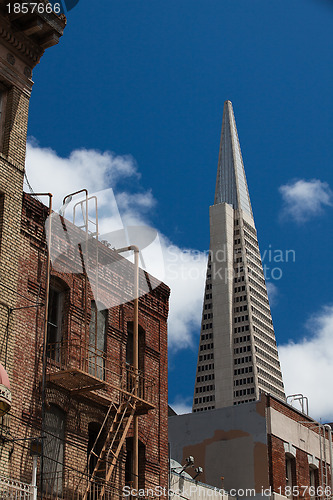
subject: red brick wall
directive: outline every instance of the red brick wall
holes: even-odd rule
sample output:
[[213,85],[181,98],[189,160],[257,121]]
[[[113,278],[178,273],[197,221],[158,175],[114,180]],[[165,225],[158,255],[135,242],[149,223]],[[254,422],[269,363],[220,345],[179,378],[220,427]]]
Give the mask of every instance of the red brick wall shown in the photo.
[[[284,441],[273,435],[268,435],[269,465],[270,483],[272,490],[283,495],[285,491],[286,483],[286,455],[284,447]],[[310,494],[309,490],[310,484],[310,471],[308,459],[308,454],[304,451],[296,448],[296,455],[294,463],[293,480],[294,485],[298,486],[299,490],[299,498],[310,499]],[[273,408],[286,416],[292,420],[298,422],[305,427],[318,434],[318,427],[313,420],[302,413],[295,410],[289,406],[267,395],[267,406]],[[315,487],[322,486],[321,473],[322,462],[319,461],[319,468],[317,471],[318,483]],[[330,485],[330,474],[328,469],[328,477],[327,484]],[[328,438],[327,431],[325,436]]]
[[[145,330],[144,363],[144,373],[155,379],[155,384],[153,401],[156,408],[139,417],[139,439],[145,446],[145,461],[139,464],[140,474],[144,475],[146,488],[156,485],[167,487],[168,473],[167,398],[168,394],[167,379],[167,322],[169,289],[161,283],[152,292],[139,298],[139,326]],[[40,306],[17,311],[17,324],[12,391],[13,395],[13,408],[10,431],[16,437],[27,437],[36,436],[40,433],[42,412],[41,395],[44,308]],[[44,227],[48,209],[28,195],[24,195],[21,231],[23,242],[20,258],[18,307],[25,307],[44,302],[46,282],[46,261]],[[48,386],[46,393],[46,405],[56,403],[66,414],[65,466],[84,471],[87,461],[88,427],[90,422],[102,422],[107,407],[90,400],[88,392],[72,398],[69,393],[54,386]],[[52,279],[61,279],[68,288],[65,294],[64,323],[64,340],[69,342],[85,338],[84,317],[84,274],[68,274],[52,270]],[[116,371],[118,364],[126,365],[127,322],[133,322],[133,302],[128,302],[109,308],[107,326],[106,364]],[[15,446],[10,459],[12,476],[27,481],[31,479],[31,459],[26,449],[22,453],[22,447]],[[101,299],[103,303],[103,288],[107,286],[115,297],[122,295],[124,287],[132,288],[132,283],[124,278],[125,272],[121,276],[122,258],[116,272],[111,270],[107,276],[101,277]],[[124,483],[125,452],[119,459],[117,476],[121,487]],[[103,245],[99,245],[100,258],[119,259],[118,255]],[[110,398],[114,396],[120,401],[116,391],[108,386],[99,392]],[[89,336],[90,304],[94,297],[89,288],[87,316]],[[127,437],[134,435],[131,427]]]

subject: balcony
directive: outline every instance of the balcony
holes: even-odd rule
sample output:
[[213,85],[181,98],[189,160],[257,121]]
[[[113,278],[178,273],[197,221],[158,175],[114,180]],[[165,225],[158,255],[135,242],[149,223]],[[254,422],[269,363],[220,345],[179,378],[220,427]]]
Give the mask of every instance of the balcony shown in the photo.
[[47,345],[46,372],[46,381],[58,387],[69,391],[70,395],[83,397],[105,406],[109,406],[112,401],[117,404],[131,397],[137,400],[137,414],[143,414],[154,408],[155,382],[153,378],[146,375],[141,371],[135,374],[132,366],[126,363],[115,363],[103,352],[90,347],[79,340],[78,341],[62,342]]

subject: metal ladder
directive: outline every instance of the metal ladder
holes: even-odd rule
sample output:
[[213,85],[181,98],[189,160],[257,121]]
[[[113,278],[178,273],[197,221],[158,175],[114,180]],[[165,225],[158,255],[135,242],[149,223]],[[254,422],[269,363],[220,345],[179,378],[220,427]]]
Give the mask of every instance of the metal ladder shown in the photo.
[[[88,471],[90,462],[93,456],[97,457],[97,462],[89,479],[89,483],[86,491],[83,500],[87,500],[88,494],[90,490],[90,486],[99,473],[105,474],[105,482],[101,487],[99,495],[100,500],[104,497],[106,483],[110,480],[112,473],[114,469],[134,416],[136,409],[137,401],[130,395],[127,400],[121,403],[118,407],[112,402],[109,407],[103,423],[88,458]],[[116,409],[115,415],[107,435],[101,451],[99,455],[94,451],[99,438],[108,421],[112,409]]]

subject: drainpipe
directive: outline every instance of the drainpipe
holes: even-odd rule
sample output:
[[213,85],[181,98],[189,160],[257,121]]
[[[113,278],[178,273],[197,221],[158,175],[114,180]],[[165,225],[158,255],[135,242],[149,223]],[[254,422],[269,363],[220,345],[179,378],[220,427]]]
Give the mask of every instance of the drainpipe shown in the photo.
[[325,423],[324,428],[326,428],[328,432],[329,442],[329,446],[330,466],[330,476],[331,482],[330,497],[333,493],[333,465],[332,454],[333,456],[332,449],[332,429],[330,425]]
[[[116,250],[119,253],[126,252],[131,250],[134,251],[134,310],[133,333],[133,366],[135,379],[134,396],[138,396],[138,383],[139,379],[138,375],[138,364],[139,358],[138,354],[139,350],[138,339],[138,306],[139,284],[139,249],[136,245],[132,245]],[[139,465],[138,434],[139,429],[138,424],[138,415],[135,414],[133,421],[133,472],[134,480],[133,485],[134,489],[138,490],[139,474]]]
[[32,481],[32,485],[33,493],[32,500],[37,500],[37,465],[38,455],[33,455],[33,462]]
[[[42,385],[42,392],[41,396],[42,404],[42,437],[44,436],[45,422],[45,415],[46,395],[45,391],[46,387],[46,360],[47,336],[48,314],[49,297],[50,279],[50,269],[51,263],[50,258],[51,250],[51,225],[52,221],[51,217],[52,211],[52,201],[53,195],[50,193],[34,193],[35,196],[49,196],[48,219],[48,230],[47,251],[47,266],[46,270],[45,301],[44,326],[43,337],[43,362]],[[41,468],[40,477],[40,481],[41,493],[43,490],[43,479],[44,457],[44,439],[42,439]]]
[[[318,425],[319,435],[320,455],[320,459],[321,477],[321,483],[322,487],[324,486],[324,482],[323,467],[323,457],[322,440],[322,436],[321,432],[322,428],[322,424],[319,423]],[[325,432],[323,428],[324,438],[324,447],[325,445]]]
[[[73,196],[81,193],[85,193],[85,205],[86,203],[85,212],[85,254],[82,259],[81,266],[82,264],[82,270],[84,274],[84,326],[85,336],[83,348],[83,353],[82,350],[82,338],[80,344],[80,353],[82,365],[83,370],[88,373],[89,371],[89,364],[88,360],[89,356],[89,348],[88,317],[87,313],[88,309],[88,275],[87,277],[89,263],[88,252],[88,226],[89,222],[88,218],[89,214],[88,205],[88,190],[85,188],[69,194],[64,197],[63,202],[63,211],[62,216],[65,217],[65,211],[68,205],[72,200]],[[73,225],[75,225],[75,211],[73,211]],[[81,251],[83,255],[83,249],[81,246]],[[97,311],[96,313],[96,319],[97,317]],[[96,364],[95,369],[96,371]]]

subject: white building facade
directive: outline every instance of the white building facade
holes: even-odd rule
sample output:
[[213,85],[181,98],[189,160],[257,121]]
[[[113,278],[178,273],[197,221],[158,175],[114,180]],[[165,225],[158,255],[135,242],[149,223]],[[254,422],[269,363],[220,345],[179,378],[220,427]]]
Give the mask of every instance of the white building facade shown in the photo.
[[207,270],[197,368],[193,402],[193,412],[209,410],[258,400],[261,390],[285,401],[285,395],[262,262],[236,126],[232,105],[230,101],[226,101],[224,107],[214,206],[210,206],[210,251]]

